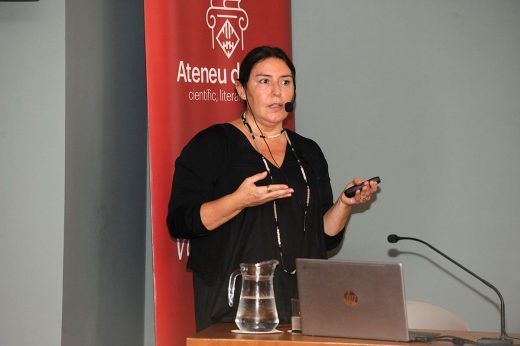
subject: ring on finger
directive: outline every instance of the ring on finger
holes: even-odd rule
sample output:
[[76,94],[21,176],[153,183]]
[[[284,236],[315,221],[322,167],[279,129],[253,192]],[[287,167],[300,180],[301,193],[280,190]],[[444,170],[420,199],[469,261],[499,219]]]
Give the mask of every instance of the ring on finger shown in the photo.
[[267,193],[271,192],[271,185],[267,185]]

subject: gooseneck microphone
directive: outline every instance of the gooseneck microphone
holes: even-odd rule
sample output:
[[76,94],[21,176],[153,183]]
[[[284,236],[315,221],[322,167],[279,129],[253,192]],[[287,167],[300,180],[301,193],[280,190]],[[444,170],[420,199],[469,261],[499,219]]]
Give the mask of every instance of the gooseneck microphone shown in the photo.
[[294,106],[293,102],[286,102],[284,105],[284,107],[285,111],[289,113],[293,111],[294,110]]
[[500,338],[482,338],[476,341],[478,345],[494,345],[498,346],[505,345],[513,345],[513,339],[507,335],[505,325],[505,307],[504,300],[500,292],[496,287],[450,257],[445,254],[428,243],[422,240],[417,238],[407,237],[401,237],[395,234],[391,234],[387,236],[388,243],[396,243],[401,240],[409,240],[416,241],[423,244],[427,246],[462,269],[483,283],[494,291],[498,296],[500,300],[500,311],[501,321]]

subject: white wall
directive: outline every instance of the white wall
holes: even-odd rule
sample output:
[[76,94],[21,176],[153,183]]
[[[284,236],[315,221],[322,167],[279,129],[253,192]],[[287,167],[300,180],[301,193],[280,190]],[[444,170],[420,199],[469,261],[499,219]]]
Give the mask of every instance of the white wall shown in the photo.
[[65,81],[65,0],[49,0],[44,2],[14,3],[0,1],[0,336],[0,345],[59,345],[61,338],[64,203]]
[[46,0],[35,2],[0,2],[0,345],[16,346],[20,345],[63,346],[143,345],[146,208],[146,104],[143,11],[143,1],[113,0],[78,1]]
[[[297,131],[318,141],[327,156],[334,190],[338,193],[346,182],[356,176],[367,178],[378,174],[382,177],[381,191],[369,209],[353,216],[338,259],[399,261],[404,263],[407,298],[427,301],[445,306],[462,316],[474,330],[499,331],[498,297],[494,292],[423,245],[411,242],[387,243],[386,236],[391,233],[421,238],[444,251],[499,288],[505,299],[508,332],[520,332],[520,278],[517,267],[520,262],[519,241],[520,149],[520,2],[512,0],[293,0],[293,54],[298,74]],[[396,257],[388,251],[395,247],[402,252]]]

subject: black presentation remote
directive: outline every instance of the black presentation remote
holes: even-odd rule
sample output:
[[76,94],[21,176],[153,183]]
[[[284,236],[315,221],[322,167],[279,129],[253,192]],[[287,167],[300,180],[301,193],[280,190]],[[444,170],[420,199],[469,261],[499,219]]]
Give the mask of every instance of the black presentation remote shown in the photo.
[[[351,198],[355,196],[356,191],[360,190],[363,187],[364,183],[364,182],[358,185],[355,185],[345,190],[344,193],[347,196],[345,197]],[[378,185],[381,181],[382,180],[378,177],[374,177],[370,179],[367,180],[370,181],[374,181],[378,183]]]

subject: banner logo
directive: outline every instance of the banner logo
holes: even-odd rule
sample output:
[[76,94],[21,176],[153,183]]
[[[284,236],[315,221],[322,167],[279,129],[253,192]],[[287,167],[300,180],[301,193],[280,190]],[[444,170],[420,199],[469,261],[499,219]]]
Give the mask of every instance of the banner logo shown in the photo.
[[206,13],[206,22],[212,33],[212,48],[215,49],[215,42],[219,45],[226,56],[230,58],[240,43],[242,51],[244,48],[244,32],[248,27],[248,16],[244,9],[240,8],[240,4],[241,0],[210,0],[210,6]]

